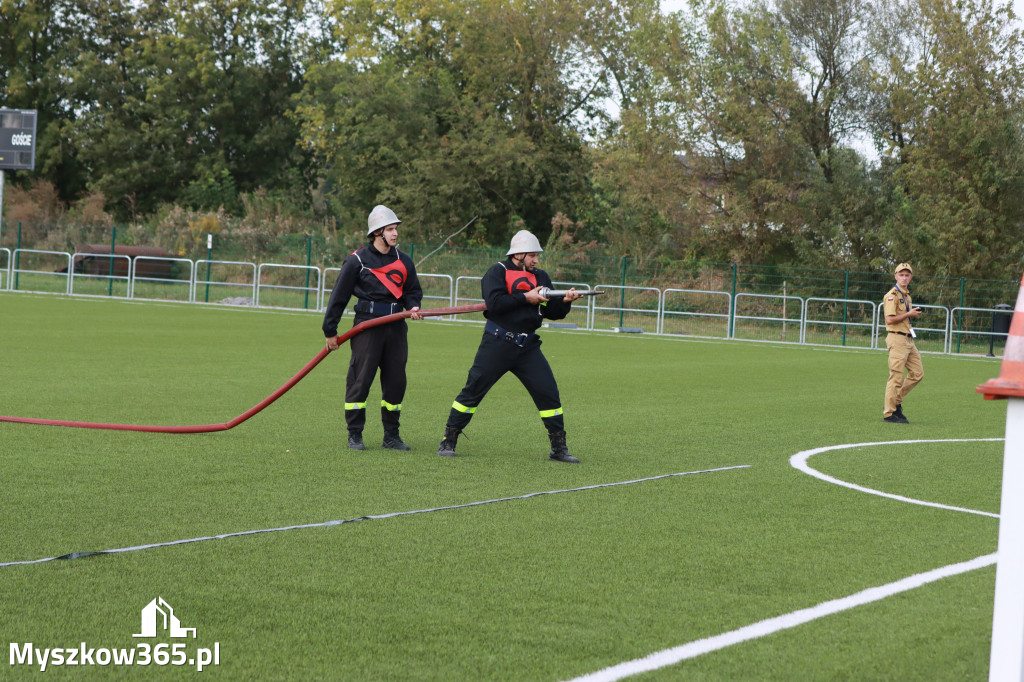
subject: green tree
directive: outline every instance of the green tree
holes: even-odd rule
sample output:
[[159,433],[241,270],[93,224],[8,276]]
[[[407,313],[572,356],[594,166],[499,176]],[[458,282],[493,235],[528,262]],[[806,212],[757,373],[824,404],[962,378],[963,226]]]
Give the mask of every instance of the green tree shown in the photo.
[[[73,57],[68,45],[75,34],[74,5],[66,0],[0,0],[0,107],[37,110],[36,167],[32,177],[46,180],[58,187],[66,202],[85,190],[85,181],[80,169],[75,162],[73,150],[62,142],[60,132],[63,121],[75,113],[63,93],[62,75],[68,72]],[[28,179],[29,172],[13,173]],[[12,174],[8,172],[8,181],[12,180]]]
[[867,39],[868,8],[862,0],[779,0],[775,14],[793,48],[794,70],[793,76],[806,96],[795,109],[793,122],[800,130],[827,182],[833,182],[833,153],[864,127],[860,109],[856,103],[868,78],[870,50]]
[[431,240],[443,236],[477,214],[474,240],[502,244],[518,218],[544,239],[557,212],[573,215],[590,171],[586,136],[600,127],[615,68],[624,71],[612,45],[601,52],[587,39],[600,27],[604,37],[613,31],[605,22],[618,5],[609,1],[505,0],[414,2],[406,0],[365,0],[335,4],[340,54],[310,67],[298,110],[305,143],[318,154],[330,182],[333,205],[344,220],[358,224],[371,206],[382,201],[409,218],[410,238]]
[[886,162],[881,168],[871,166],[859,152],[843,146],[837,146],[829,153],[830,181],[823,174],[812,178],[799,196],[798,205],[802,212],[804,227],[796,244],[795,265],[825,269],[836,268],[856,270],[888,269],[890,248],[886,232],[879,227],[892,220],[892,214],[897,207],[891,185],[891,173]]
[[653,163],[644,156],[657,156],[656,165],[678,180],[678,190],[665,200],[681,208],[681,239],[691,257],[744,262],[778,263],[791,261],[802,222],[796,200],[813,167],[813,159],[792,120],[802,97],[793,76],[795,59],[782,28],[761,10],[729,11],[723,1],[694,2],[689,13],[677,13],[668,19],[664,41],[651,46],[650,60],[658,69],[658,82],[649,91],[651,102],[630,112],[642,123],[634,128],[646,136],[648,130],[660,131],[636,147],[649,151],[636,159],[644,164]]
[[614,84],[613,96],[619,115],[592,146],[593,167],[589,178],[588,193],[582,201],[577,237],[599,240],[610,254],[643,258],[668,255],[675,256],[685,255],[690,245],[684,225],[687,214],[685,192],[689,176],[679,154],[680,131],[667,94],[671,87],[661,72],[666,46],[679,43],[672,26],[655,7],[637,2],[628,6],[617,6],[622,15],[605,17],[601,25],[614,27],[612,36],[600,38],[608,47],[600,50]]
[[296,148],[297,126],[288,115],[292,97],[301,87],[301,59],[308,44],[301,30],[307,3],[303,0],[252,3],[238,0],[174,0],[168,3],[126,3],[119,0],[80,0],[80,32],[74,47],[78,56],[67,79],[76,117],[66,122],[65,135],[88,170],[91,186],[113,200],[119,217],[145,216],[161,204],[183,199],[198,204],[212,197],[236,210],[241,206],[237,194],[263,187],[289,194],[307,195],[311,176],[310,161]]
[[898,208],[887,226],[892,261],[911,260],[923,271],[938,275],[989,278],[1018,278],[1024,249],[1024,150],[1021,92],[1023,70],[1020,33],[1008,6],[996,7],[988,0],[916,0],[895,27],[882,25],[878,42],[887,41],[889,59],[880,65],[875,78],[874,117],[879,124],[879,138],[885,137],[896,189],[892,197]]

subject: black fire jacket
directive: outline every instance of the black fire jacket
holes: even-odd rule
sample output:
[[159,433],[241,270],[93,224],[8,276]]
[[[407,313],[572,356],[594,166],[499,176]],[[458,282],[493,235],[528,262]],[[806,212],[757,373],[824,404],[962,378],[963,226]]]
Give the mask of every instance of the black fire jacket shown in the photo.
[[359,249],[345,259],[328,302],[322,327],[326,338],[336,337],[339,321],[352,296],[360,300],[385,303],[399,303],[406,310],[421,306],[422,291],[413,262],[409,256],[395,248],[383,255],[371,244]]
[[561,298],[554,298],[539,305],[532,305],[527,302],[524,293],[538,286],[553,287],[550,277],[545,271],[538,268],[530,272],[514,265],[510,258],[490,266],[481,281],[481,291],[488,308],[483,315],[504,329],[516,333],[534,333],[541,325],[544,318],[552,320],[564,319],[571,310],[571,303],[567,303]]

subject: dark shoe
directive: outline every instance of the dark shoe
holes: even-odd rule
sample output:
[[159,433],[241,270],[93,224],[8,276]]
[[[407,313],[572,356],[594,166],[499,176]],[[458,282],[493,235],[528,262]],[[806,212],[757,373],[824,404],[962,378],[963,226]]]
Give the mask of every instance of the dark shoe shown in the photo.
[[896,406],[893,414],[897,416],[905,422],[903,423],[910,423],[905,420],[907,419],[902,410],[902,403]]
[[350,432],[348,436],[348,445],[349,449],[360,450],[365,450],[365,446],[362,439],[361,433]]
[[888,417],[883,417],[883,421],[890,423],[903,424],[909,423],[907,419],[898,415],[895,411]]
[[455,450],[458,438],[461,433],[461,429],[450,427],[446,427],[442,441],[440,443],[437,453],[439,456],[452,457],[456,456]]
[[549,456],[549,460],[569,463],[579,463],[580,460],[571,455],[567,449],[566,440],[566,435],[564,431],[548,433],[551,444],[551,449]]
[[412,449],[408,445],[404,443],[397,432],[392,433],[385,433],[382,443],[382,448],[387,449],[406,451]]

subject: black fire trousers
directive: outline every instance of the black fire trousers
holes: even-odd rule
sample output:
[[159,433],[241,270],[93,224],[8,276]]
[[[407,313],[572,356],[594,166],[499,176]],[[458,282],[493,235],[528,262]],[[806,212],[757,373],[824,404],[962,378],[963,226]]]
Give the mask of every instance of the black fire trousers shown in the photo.
[[[362,433],[366,419],[366,401],[376,374],[379,368],[382,397],[381,408],[381,418],[385,433],[396,433],[399,428],[401,405],[407,387],[406,370],[408,355],[407,325],[404,319],[365,330],[350,338],[351,356],[347,378],[345,400],[345,414],[348,431]],[[355,320],[356,324],[372,318],[358,314]]]
[[469,424],[477,407],[494,384],[509,371],[516,376],[528,391],[538,410],[543,423],[550,434],[564,431],[564,422],[557,384],[549,364],[540,349],[541,341],[535,337],[524,347],[519,347],[508,341],[485,333],[469,372],[466,384],[453,403],[447,423],[447,427],[463,429]]

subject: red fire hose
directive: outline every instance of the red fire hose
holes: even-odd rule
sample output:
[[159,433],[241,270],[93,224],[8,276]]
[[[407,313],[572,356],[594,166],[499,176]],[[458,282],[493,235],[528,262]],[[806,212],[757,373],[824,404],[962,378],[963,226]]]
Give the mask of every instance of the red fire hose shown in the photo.
[[[228,422],[216,424],[179,426],[116,424],[0,416],[0,422],[8,422],[112,430],[153,432],[164,433],[206,433],[227,430],[239,425],[269,406],[301,380],[331,352],[325,347],[304,367],[283,385],[263,400],[248,410]],[[338,337],[339,344],[344,343],[357,334],[370,328],[412,316],[411,311],[397,313],[368,320],[356,325]],[[478,312],[486,309],[485,303],[439,309],[420,310],[419,314],[426,316],[437,316]]]

